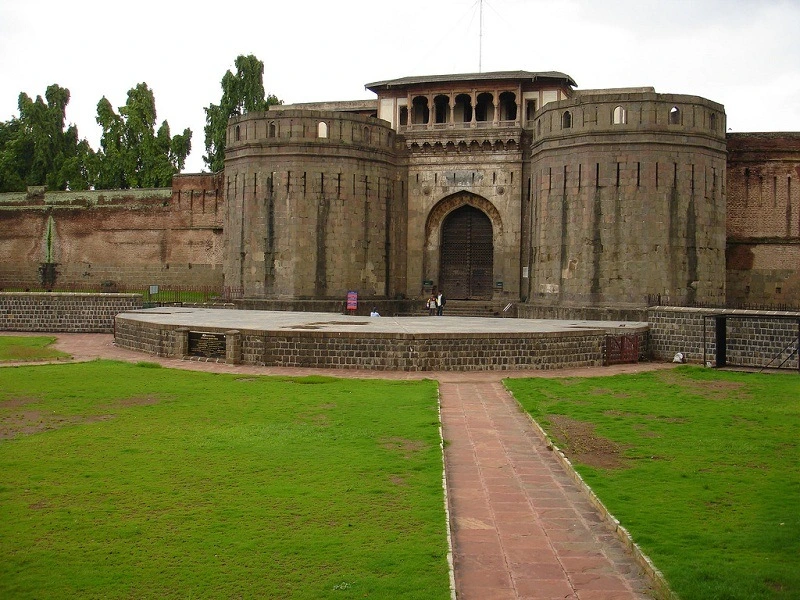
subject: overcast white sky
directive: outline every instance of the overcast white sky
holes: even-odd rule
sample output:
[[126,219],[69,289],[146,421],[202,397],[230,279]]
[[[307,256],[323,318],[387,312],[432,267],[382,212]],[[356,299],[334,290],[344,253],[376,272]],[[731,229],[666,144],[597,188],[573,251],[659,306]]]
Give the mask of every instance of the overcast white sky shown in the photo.
[[[22,90],[32,97],[43,95],[48,84],[57,83],[72,92],[66,118],[97,149],[101,130],[95,121],[97,102],[105,95],[116,108],[125,104],[128,90],[143,81],[154,91],[159,120],[168,120],[173,135],[188,127],[194,132],[186,172],[203,170],[205,106],[221,99],[220,79],[239,54],[254,54],[265,63],[265,87],[287,103],[370,98],[365,83],[406,76],[479,71],[479,0],[339,0],[223,1],[145,0],[0,0],[0,121],[17,115],[17,97]],[[482,70],[562,71],[573,77],[580,89],[631,86],[654,86],[658,92],[697,94],[725,105],[731,131],[800,131],[800,0],[483,0]]]

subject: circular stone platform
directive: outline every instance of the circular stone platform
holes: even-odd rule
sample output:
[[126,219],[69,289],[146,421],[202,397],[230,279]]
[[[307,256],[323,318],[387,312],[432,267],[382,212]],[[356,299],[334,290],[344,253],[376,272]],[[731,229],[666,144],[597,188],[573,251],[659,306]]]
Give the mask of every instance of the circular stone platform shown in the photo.
[[[273,366],[421,371],[548,369],[603,365],[607,338],[628,335],[645,342],[648,323],[630,322],[457,317],[365,317],[325,313],[251,311],[178,307],[166,307],[120,313],[115,320],[115,341],[119,346],[161,356]],[[647,344],[639,343],[643,353]]]

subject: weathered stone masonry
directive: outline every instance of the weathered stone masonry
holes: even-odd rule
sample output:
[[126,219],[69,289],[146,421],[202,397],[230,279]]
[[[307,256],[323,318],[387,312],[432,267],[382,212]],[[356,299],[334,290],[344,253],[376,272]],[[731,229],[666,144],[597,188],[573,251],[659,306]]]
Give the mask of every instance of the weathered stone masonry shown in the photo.
[[[352,334],[312,331],[292,332],[250,331],[242,329],[235,332],[240,344],[239,357],[243,363],[268,366],[415,371],[471,371],[475,370],[548,369],[602,365],[605,334],[603,330],[528,334],[436,334],[419,336],[411,334]],[[123,317],[116,318],[115,341],[120,346],[160,356],[180,358],[187,348],[181,342],[185,327],[154,324]],[[203,330],[214,333],[230,333],[226,330],[211,327]]]
[[32,188],[26,193],[0,195],[0,289],[41,289],[40,268],[44,263],[53,263],[56,272],[55,287],[97,290],[116,287],[145,289],[149,285],[208,286],[223,287],[222,254],[224,196],[219,188],[219,176],[175,176],[172,189],[151,189],[69,192],[47,192],[42,188]]
[[744,303],[797,305],[800,301],[800,133],[747,133],[743,134],[729,134],[728,141],[727,292],[728,300]]
[[225,284],[243,288],[245,297],[288,298],[343,298],[350,289],[357,289],[365,297],[391,297],[398,292],[397,263],[403,260],[402,243],[404,196],[397,166],[394,131],[381,121],[352,114],[315,111],[286,110],[252,114],[231,121],[228,130],[225,175],[225,187],[228,200],[225,215]]
[[648,93],[582,94],[574,98],[549,104],[536,115],[532,155],[534,184],[530,294],[533,302],[547,305],[600,306],[612,304],[646,305],[647,297],[658,295],[675,303],[725,303],[725,118],[723,106],[695,96]]
[[33,294],[0,292],[0,330],[44,332],[99,333],[112,333],[114,329],[114,319],[117,314],[141,308],[142,304],[142,296],[137,294],[119,294],[41,293]]
[[800,292],[800,134],[727,134],[724,106],[695,96],[656,93],[650,88],[581,91],[567,74],[555,72],[502,72],[410,77],[367,84],[376,100],[277,107],[230,120],[225,171],[219,174],[175,176],[172,189],[54,193],[32,188],[27,194],[0,194],[0,289],[39,288],[46,273],[54,274],[57,286],[105,289],[166,285],[232,287],[254,301],[342,300],[350,289],[366,300],[419,302],[433,287],[442,286],[449,298],[517,303],[548,310],[644,309],[655,297],[666,303],[798,305]]

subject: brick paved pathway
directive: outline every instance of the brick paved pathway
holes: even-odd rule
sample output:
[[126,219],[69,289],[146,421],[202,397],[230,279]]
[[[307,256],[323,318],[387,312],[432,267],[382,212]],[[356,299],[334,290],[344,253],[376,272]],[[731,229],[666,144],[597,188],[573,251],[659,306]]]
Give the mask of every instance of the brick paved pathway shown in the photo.
[[606,600],[649,598],[647,581],[616,535],[602,522],[598,512],[547,448],[515,401],[500,382],[441,383],[442,416],[453,541],[456,588],[459,600],[554,599]]
[[[394,379],[433,377],[439,380],[448,495],[453,546],[455,585],[458,600],[642,600],[650,598],[647,581],[621,542],[542,441],[530,421],[500,382],[502,377],[598,375],[666,368],[670,365],[624,365],[619,367],[542,372],[407,373],[364,371],[326,371],[337,376]],[[58,348],[73,355],[75,361],[103,358],[131,361],[149,360],[171,367],[216,372],[307,375],[321,371],[309,369],[270,368],[164,359],[114,347],[112,336],[100,334],[59,334]],[[0,335],[20,335],[6,332]]]

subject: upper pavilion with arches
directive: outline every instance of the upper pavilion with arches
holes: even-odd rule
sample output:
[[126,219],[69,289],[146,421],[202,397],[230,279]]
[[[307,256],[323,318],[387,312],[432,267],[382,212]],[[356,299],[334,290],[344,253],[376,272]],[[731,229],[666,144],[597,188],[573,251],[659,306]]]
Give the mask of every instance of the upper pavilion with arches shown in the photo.
[[365,87],[377,95],[377,116],[389,122],[396,131],[403,133],[415,131],[499,127],[528,127],[537,109],[550,102],[569,98],[576,83],[570,76],[559,72],[500,71],[496,72],[407,77],[370,83]]

